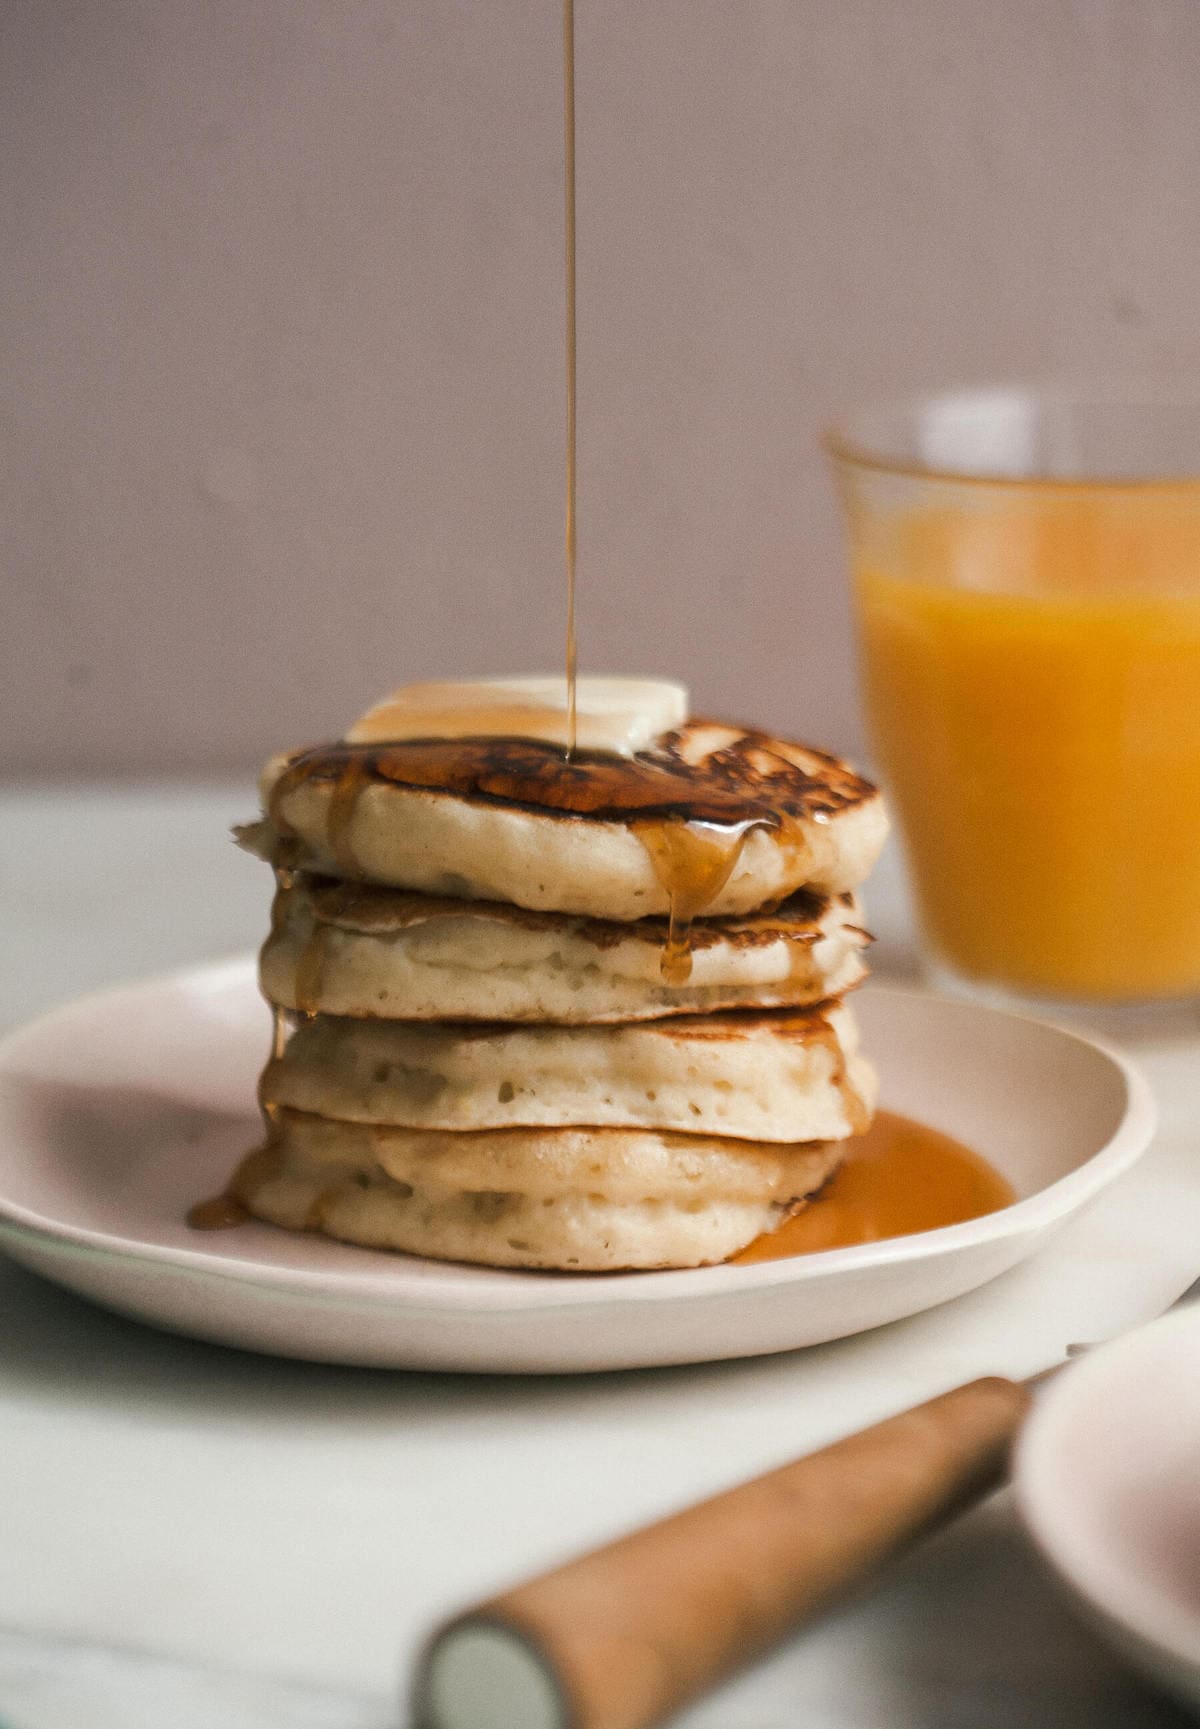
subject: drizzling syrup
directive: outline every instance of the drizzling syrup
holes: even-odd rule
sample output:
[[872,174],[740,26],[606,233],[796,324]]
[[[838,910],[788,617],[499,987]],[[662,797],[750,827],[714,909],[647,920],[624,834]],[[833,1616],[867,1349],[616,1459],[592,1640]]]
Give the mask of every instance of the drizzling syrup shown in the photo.
[[577,556],[576,365],[576,249],[574,0],[563,0],[564,122],[565,339],[566,417],[565,556],[567,593],[566,670],[568,724],[566,757],[573,757],[577,741],[576,698],[577,650],[575,622],[575,601]]
[[[292,870],[277,864],[275,868],[275,891],[271,911],[269,940],[273,941],[281,935],[286,916],[287,896],[294,887],[297,874]],[[281,1005],[272,1003],[272,1056],[277,1061],[283,1056],[288,1037],[288,1025],[286,1011]]]
[[330,849],[341,873],[350,879],[362,874],[352,845],[352,832],[360,796],[369,779],[368,764],[364,758],[348,758],[345,763],[334,787],[328,808],[327,821],[327,837]]
[[324,970],[327,927],[315,921],[302,948],[295,967],[294,980],[295,1005],[298,1012],[306,1018],[318,1013]]
[[693,920],[712,904],[734,871],[753,821],[723,825],[677,819],[634,824],[634,830],[650,858],[657,877],[669,899],[668,928],[660,965],[664,981],[675,988],[686,984],[692,973],[691,928]]

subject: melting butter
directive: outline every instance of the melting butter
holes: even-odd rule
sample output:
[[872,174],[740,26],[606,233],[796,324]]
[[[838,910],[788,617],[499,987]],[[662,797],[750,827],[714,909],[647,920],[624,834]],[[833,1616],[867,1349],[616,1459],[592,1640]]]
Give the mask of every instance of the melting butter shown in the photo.
[[[474,681],[413,683],[402,687],[380,701],[357,720],[344,737],[351,744],[393,743],[413,739],[480,737],[530,738],[570,746],[567,680],[557,675]],[[661,735],[682,725],[688,717],[688,693],[682,685],[669,681],[589,674],[576,679],[575,747],[581,749],[631,757]]]

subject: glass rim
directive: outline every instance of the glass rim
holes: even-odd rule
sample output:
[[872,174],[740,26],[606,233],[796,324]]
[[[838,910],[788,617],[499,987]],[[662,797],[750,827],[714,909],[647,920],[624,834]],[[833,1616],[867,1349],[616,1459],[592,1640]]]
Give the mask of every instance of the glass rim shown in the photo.
[[858,404],[826,421],[819,434],[821,448],[837,467],[916,480],[1003,489],[1038,489],[1057,492],[1200,490],[1200,453],[1195,468],[1140,476],[1099,470],[1072,475],[1041,473],[1007,473],[888,455],[855,428],[866,419],[911,417],[938,407],[1011,405],[1020,398],[1032,405],[1079,409],[1108,408],[1152,411],[1156,409],[1193,410],[1200,423],[1200,389],[1180,390],[1157,381],[1134,378],[1081,384],[1012,382],[950,387]]

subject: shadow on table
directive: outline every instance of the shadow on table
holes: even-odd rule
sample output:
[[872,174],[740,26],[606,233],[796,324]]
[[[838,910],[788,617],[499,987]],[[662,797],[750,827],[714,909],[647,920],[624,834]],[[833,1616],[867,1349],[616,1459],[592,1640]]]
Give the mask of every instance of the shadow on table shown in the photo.
[[744,1704],[738,1682],[688,1716],[685,1729],[777,1729],[806,1723],[825,1729],[1043,1729],[1184,1729],[1195,1720],[1149,1687],[1081,1621],[1022,1533],[1008,1494],[1001,1494],[922,1545],[871,1588],[796,1638],[757,1672]]
[[[508,1410],[551,1415],[567,1402],[575,1410],[628,1398],[644,1408],[677,1396],[681,1386],[721,1382],[728,1400],[730,1385],[769,1375],[778,1359],[752,1358],[741,1361],[582,1375],[486,1375],[346,1367],[268,1356],[162,1332],[99,1307],[16,1266],[0,1255],[0,1381],[25,1385],[42,1397],[127,1408],[132,1402],[153,1410],[196,1411],[270,1420],[296,1413],[308,1421],[402,1423],[406,1412],[451,1416],[483,1409],[500,1418]],[[825,1347],[804,1355],[819,1361]]]

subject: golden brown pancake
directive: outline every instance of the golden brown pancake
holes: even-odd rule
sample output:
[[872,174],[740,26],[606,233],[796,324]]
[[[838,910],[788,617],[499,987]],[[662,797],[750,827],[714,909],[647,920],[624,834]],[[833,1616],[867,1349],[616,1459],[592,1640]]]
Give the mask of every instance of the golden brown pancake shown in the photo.
[[357,746],[334,744],[273,759],[262,778],[264,804],[282,862],[328,874],[463,898],[483,899],[625,921],[673,911],[682,918],[744,914],[807,886],[833,894],[854,888],[868,873],[886,836],[886,820],[876,788],[835,757],[752,729],[693,719],[629,760],[580,751],[570,761],[556,744],[512,739],[454,739]]
[[866,937],[855,896],[822,897],[800,890],[775,912],[696,922],[691,929],[691,976],[679,986],[664,979],[661,964],[668,924],[661,917],[623,923],[522,909],[501,903],[436,897],[374,885],[298,876],[279,891],[259,970],[265,996],[292,1011],[382,1019],[583,1023],[622,1022],[740,1008],[801,1006],[843,994],[863,977]]
[[844,1004],[819,1009],[700,1015],[595,1027],[360,1020],[318,1015],[300,1024],[280,1057],[271,1060],[262,1077],[261,1096],[265,1104],[342,1120],[452,1131],[516,1127],[607,1126],[652,1129],[786,1143],[841,1139],[866,1126],[874,1104],[875,1078],[870,1066],[857,1055],[858,1033],[851,1010]]
[[692,1266],[724,1260],[786,1217],[826,1180],[840,1158],[836,1144],[786,1146],[644,1130],[598,1129],[513,1129],[475,1133],[418,1131],[334,1120],[283,1110],[265,1147],[252,1154],[232,1180],[230,1192],[255,1216],[294,1230],[312,1230],[365,1246],[504,1267],[551,1268],[574,1272]]

